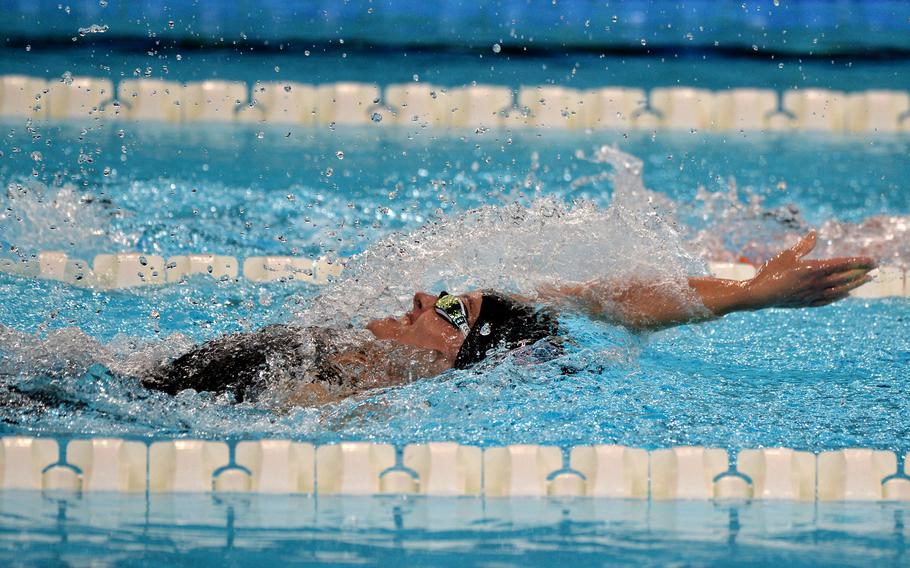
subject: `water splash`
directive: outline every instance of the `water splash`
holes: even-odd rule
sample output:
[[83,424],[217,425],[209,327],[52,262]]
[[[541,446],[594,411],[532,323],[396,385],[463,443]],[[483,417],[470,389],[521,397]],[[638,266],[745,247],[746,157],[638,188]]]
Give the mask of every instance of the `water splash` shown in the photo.
[[[122,336],[103,344],[77,330],[49,332],[40,340],[25,334],[0,335],[0,376],[14,377],[9,400],[44,405],[3,408],[0,417],[16,431],[32,429],[90,433],[164,433],[284,435],[325,440],[341,438],[399,440],[457,439],[473,443],[618,441],[631,444],[779,444],[813,448],[907,439],[902,433],[883,437],[862,431],[845,442],[831,437],[843,415],[832,411],[825,428],[814,431],[793,424],[769,437],[749,430],[749,400],[765,405],[782,397],[775,381],[746,392],[740,386],[756,374],[777,379],[806,359],[816,365],[831,353],[800,355],[813,345],[835,344],[848,351],[845,362],[868,358],[868,368],[843,379],[844,400],[865,400],[873,378],[876,387],[900,376],[893,370],[907,362],[876,359],[863,345],[881,345],[881,336],[851,343],[850,334],[830,339],[831,328],[842,329],[844,312],[819,312],[784,335],[797,338],[817,330],[817,340],[785,349],[774,349],[789,318],[768,326],[765,320],[717,324],[712,330],[727,330],[722,342],[706,347],[697,341],[666,341],[665,365],[652,354],[642,363],[637,354],[650,347],[624,331],[583,320],[571,333],[580,345],[558,360],[531,368],[509,357],[492,369],[453,373],[400,388],[376,390],[321,409],[301,408],[278,414],[266,405],[234,404],[226,397],[187,391],[175,397],[142,390],[130,376],[186,350],[193,342],[180,336],[148,341]],[[527,206],[514,203],[479,208],[449,219],[440,218],[414,232],[387,237],[350,262],[346,276],[328,288],[296,317],[304,323],[344,326],[402,310],[401,298],[417,290],[492,288],[519,293],[532,292],[539,284],[604,276],[649,278],[678,284],[684,275],[704,271],[699,258],[762,257],[808,226],[797,208],[769,208],[757,197],[734,186],[716,194],[702,190],[697,204],[677,203],[644,187],[641,161],[610,148],[600,148],[587,159],[610,169],[572,184],[610,180],[616,190],[610,207],[601,210],[584,200],[566,204],[557,197],[536,199]],[[85,203],[71,187],[58,190],[23,184],[7,196],[3,235],[38,248],[97,246],[98,240],[132,242],[131,233],[117,234],[108,222],[117,206],[97,200]],[[853,225],[830,222],[821,227],[820,255],[840,247],[867,250],[887,242],[898,254],[908,225],[899,217],[880,217]],[[796,404],[818,378],[816,410],[829,408],[830,378],[803,368],[787,404]],[[882,334],[895,345],[881,352],[907,353],[902,334],[887,332]],[[761,354],[751,359],[737,344],[748,333]],[[849,323],[867,319],[859,304],[830,308],[850,310]],[[55,229],[43,229],[57,214],[69,233],[60,241]],[[772,369],[754,371],[760,360],[777,361]],[[532,167],[525,186],[539,186]],[[896,315],[889,330],[898,329],[905,310]],[[20,346],[19,352],[7,357],[11,346]],[[866,327],[856,323],[856,337]]]
[[738,188],[735,179],[730,178],[726,190],[712,191],[699,187],[694,202],[675,203],[673,209],[678,219],[686,249],[696,256],[708,260],[731,262],[746,262],[759,265],[781,250],[790,246],[811,229],[818,230],[818,243],[811,256],[817,258],[864,255],[874,257],[880,264],[904,267],[910,266],[910,215],[876,215],[855,223],[830,219],[815,227],[806,220],[800,208],[792,203],[769,208],[764,197],[752,191]]
[[587,201],[566,204],[555,198],[537,198],[527,206],[517,203],[481,207],[452,218],[439,218],[409,234],[397,233],[380,241],[348,262],[343,279],[326,289],[298,318],[307,325],[359,322],[401,311],[416,290],[447,290],[458,293],[478,289],[493,289],[508,293],[533,295],[540,286],[597,279],[636,280],[673,285],[683,294],[686,276],[705,269],[682,245],[678,231],[667,220],[660,201],[642,185],[640,160],[612,148],[601,148],[596,159],[613,167],[614,200],[605,210]]
[[118,207],[108,198],[98,198],[79,191],[71,184],[51,188],[36,180],[11,182],[7,185],[5,195],[0,194],[0,226],[3,236],[0,242],[5,250],[35,253],[45,250],[72,250],[83,254],[87,251],[101,251],[108,252],[113,248],[132,248],[138,240],[138,235],[121,231],[112,227],[112,219],[120,214]]

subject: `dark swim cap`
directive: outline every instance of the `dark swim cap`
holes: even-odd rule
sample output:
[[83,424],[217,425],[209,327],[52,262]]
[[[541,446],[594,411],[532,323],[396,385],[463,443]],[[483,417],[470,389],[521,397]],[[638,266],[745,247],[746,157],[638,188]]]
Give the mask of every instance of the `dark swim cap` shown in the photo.
[[542,339],[558,335],[559,331],[558,324],[555,316],[547,310],[537,309],[530,305],[496,294],[483,294],[479,316],[466,337],[458,353],[453,366],[457,369],[463,369],[483,360],[489,351],[501,348],[509,350],[534,343]]

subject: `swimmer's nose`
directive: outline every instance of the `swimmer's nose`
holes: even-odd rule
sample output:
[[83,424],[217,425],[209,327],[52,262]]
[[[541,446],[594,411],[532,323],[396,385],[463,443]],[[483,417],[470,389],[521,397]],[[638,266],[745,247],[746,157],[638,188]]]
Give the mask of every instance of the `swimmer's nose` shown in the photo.
[[433,308],[438,297],[438,296],[426,293],[427,292],[415,292],[413,300],[413,311],[418,314]]

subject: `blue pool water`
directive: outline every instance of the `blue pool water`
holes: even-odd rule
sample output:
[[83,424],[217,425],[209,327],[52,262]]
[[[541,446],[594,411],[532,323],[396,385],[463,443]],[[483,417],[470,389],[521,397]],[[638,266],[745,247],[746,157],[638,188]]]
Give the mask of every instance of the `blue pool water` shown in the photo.
[[303,564],[423,566],[508,565],[548,566],[571,561],[587,565],[621,565],[664,566],[677,563],[692,566],[786,564],[796,566],[906,565],[907,511],[906,504],[850,504],[654,502],[554,499],[496,500],[386,497],[368,498],[319,498],[276,496],[157,496],[149,498],[97,494],[85,499],[6,492],[0,500],[0,555],[8,566],[61,565],[92,565],[142,566],[153,564],[211,566],[284,563]]
[[[394,234],[453,219],[471,208],[548,198],[609,206],[617,190],[593,156],[601,145],[613,145],[643,160],[647,200],[675,213],[672,223],[696,263],[711,258],[760,260],[810,227],[822,227],[819,255],[869,252],[888,264],[910,265],[907,136],[874,136],[513,131],[449,132],[370,125],[361,129],[79,122],[36,126],[11,119],[2,123],[0,243],[4,259],[60,249],[79,259],[124,249],[169,255],[202,251],[234,255],[355,256]],[[286,437],[307,441],[370,440],[399,444],[448,439],[483,446],[524,442],[567,446],[605,442],[648,448],[695,444],[729,449],[776,445],[814,451],[854,446],[895,450],[901,460],[910,448],[908,382],[910,301],[850,299],[824,309],[736,314],[719,321],[640,336],[566,313],[561,321],[575,341],[559,364],[572,367],[503,365],[480,373],[452,373],[315,409],[284,410],[237,404],[209,394],[186,392],[174,397],[147,391],[99,363],[102,354],[125,358],[178,351],[191,343],[300,317],[324,289],[304,284],[225,282],[193,277],[186,284],[103,292],[0,273],[0,324],[34,340],[25,347],[4,336],[0,375],[41,402],[37,407],[0,407],[0,435],[237,438]],[[898,504],[627,503],[622,501],[357,499],[241,496],[68,496],[0,493],[0,557],[5,565],[190,563],[204,565],[286,561],[461,566],[469,550],[477,563],[551,565],[555,562],[718,565],[723,564],[906,564],[906,506]],[[140,55],[85,48],[66,53],[36,49],[26,58],[3,51],[3,72],[55,77],[67,72],[115,77],[147,73],[176,80],[211,78],[262,80],[406,82],[416,73],[423,80],[452,86],[473,80],[511,85],[557,83],[579,88],[601,85],[802,88],[902,88],[907,62],[758,60],[624,58],[577,55],[475,61],[476,55],[398,54],[388,69],[367,56],[333,51],[317,59],[242,56],[218,51]]]
[[[904,263],[908,257],[901,238],[887,233],[903,223],[910,204],[902,184],[907,174],[907,138],[677,133],[649,134],[520,132],[452,133],[375,127],[346,130],[199,125],[184,128],[114,123],[107,125],[53,125],[30,133],[11,123],[4,145],[3,179],[20,185],[5,199],[12,212],[2,220],[4,239],[23,255],[51,249],[84,258],[117,250],[138,250],[165,255],[204,251],[247,257],[254,254],[353,255],[393,232],[409,232],[433,219],[451,218],[472,207],[547,196],[563,201],[586,199],[606,208],[615,188],[602,174],[611,168],[592,159],[601,144],[615,144],[644,160],[644,180],[654,200],[669,199],[684,239],[702,243],[691,254],[712,257],[731,250],[753,255],[749,239],[782,247],[796,233],[827,222],[862,223],[869,219],[890,219],[887,230],[863,227],[887,263]],[[686,443],[736,448],[779,445],[811,450],[858,446],[907,451],[905,370],[910,359],[907,300],[851,300],[824,309],[736,314],[721,321],[640,336],[569,314],[562,320],[577,344],[563,360],[576,370],[568,375],[551,365],[533,369],[505,366],[486,374],[454,373],[321,408],[276,413],[269,408],[237,407],[204,393],[172,397],[146,391],[93,363],[102,343],[122,356],[177,344],[175,333],[195,341],[293,319],[321,292],[314,286],[191,279],[188,284],[123,291],[92,291],[51,282],[0,275],[0,292],[19,301],[0,303],[0,322],[45,341],[15,353],[13,373],[23,387],[50,397],[51,407],[37,412],[6,408],[4,431],[69,434],[289,436],[322,442],[357,438],[405,443],[443,438],[481,445],[524,442],[563,444],[613,442],[652,448]],[[856,253],[856,244],[834,235],[824,251]],[[26,364],[39,351],[52,372]],[[733,179],[739,194],[723,200]],[[705,239],[705,234],[723,234],[720,243]]]

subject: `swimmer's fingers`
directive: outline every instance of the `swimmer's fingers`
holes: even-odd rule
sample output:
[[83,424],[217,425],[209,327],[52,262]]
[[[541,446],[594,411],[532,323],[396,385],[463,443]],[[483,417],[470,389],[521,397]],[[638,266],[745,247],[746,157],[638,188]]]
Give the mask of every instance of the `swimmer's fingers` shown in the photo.
[[823,277],[818,282],[825,287],[834,287],[850,283],[856,280],[863,278],[868,275],[869,271],[868,269],[854,269],[841,272],[837,272]]
[[824,290],[821,295],[809,304],[813,307],[818,307],[830,304],[839,301],[848,297],[851,291],[870,281],[872,277],[868,275],[861,278],[855,279],[848,283],[837,286],[830,287]]
[[806,255],[812,251],[816,245],[817,237],[816,231],[812,230],[803,237],[792,247],[789,250],[795,253],[796,257],[800,258]]
[[821,274],[826,275],[853,270],[864,270],[868,271],[877,267],[875,260],[870,257],[847,257],[833,258],[821,260],[805,260],[801,262],[801,265]]

